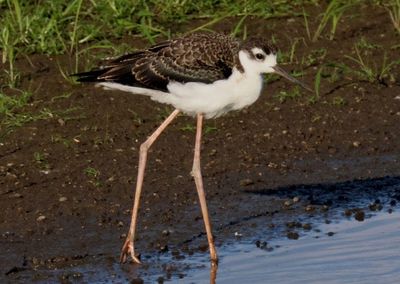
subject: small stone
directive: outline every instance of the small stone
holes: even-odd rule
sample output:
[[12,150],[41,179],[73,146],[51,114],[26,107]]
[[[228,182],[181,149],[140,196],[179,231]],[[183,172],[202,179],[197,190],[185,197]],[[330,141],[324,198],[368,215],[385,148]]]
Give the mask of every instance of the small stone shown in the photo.
[[369,209],[372,211],[378,211],[382,210],[383,206],[379,203],[373,203],[369,205]]
[[42,215],[40,215],[36,220],[40,222],[40,221],[44,221],[46,218],[46,216]]
[[325,212],[329,210],[329,206],[325,205],[323,205],[320,210],[322,211],[320,212]]
[[62,119],[60,118],[57,120],[60,126],[64,126],[65,125],[65,121]]
[[308,212],[313,212],[315,209],[315,207],[311,205],[307,205],[305,208],[305,211]]
[[311,224],[310,223],[306,223],[302,225],[302,228],[305,230],[311,230],[312,228]]
[[217,150],[216,149],[212,149],[209,154],[210,157],[215,156],[217,154]]
[[288,239],[298,240],[297,239],[299,238],[299,234],[296,232],[288,232],[287,235]]
[[257,240],[255,243],[257,247],[263,249],[267,247],[267,243],[268,242],[264,241]]
[[64,202],[68,200],[68,198],[66,197],[60,197],[59,200],[59,202]]
[[242,237],[242,234],[238,232],[235,232],[234,235],[237,239],[238,238]]
[[243,186],[248,186],[254,184],[254,181],[250,179],[244,179],[240,181],[240,185]]
[[288,207],[292,205],[292,201],[288,200],[287,199],[284,203],[284,206]]
[[332,236],[336,233],[332,232],[328,232],[327,234],[328,236]]
[[350,217],[352,215],[352,211],[348,209],[347,208],[344,212],[344,214],[346,217]]
[[168,251],[169,250],[168,245],[161,245],[159,249],[159,251],[163,253]]
[[354,141],[353,144],[354,147],[358,147],[362,144],[358,141]]
[[40,261],[38,258],[34,257],[33,256],[32,260],[31,260],[33,265],[35,266],[39,265]]
[[358,211],[354,214],[354,217],[357,221],[362,222],[360,221],[364,221],[365,217],[365,213],[362,211]]
[[300,201],[300,197],[294,197],[293,199],[293,203],[296,203]]
[[287,221],[286,226],[289,228],[301,227],[302,226],[300,222],[292,221],[293,222],[288,222]]
[[19,193],[16,193],[11,196],[14,198],[22,198],[23,196],[23,195]]

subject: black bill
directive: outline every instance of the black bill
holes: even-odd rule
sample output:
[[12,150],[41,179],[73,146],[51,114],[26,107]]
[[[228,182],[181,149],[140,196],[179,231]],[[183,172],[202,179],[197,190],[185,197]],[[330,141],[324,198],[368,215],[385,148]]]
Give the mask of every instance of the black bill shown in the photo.
[[299,85],[305,89],[311,92],[315,92],[314,91],[302,82],[298,80],[290,75],[284,70],[278,66],[274,66],[276,67],[271,67],[274,69],[275,73],[289,80],[290,81]]

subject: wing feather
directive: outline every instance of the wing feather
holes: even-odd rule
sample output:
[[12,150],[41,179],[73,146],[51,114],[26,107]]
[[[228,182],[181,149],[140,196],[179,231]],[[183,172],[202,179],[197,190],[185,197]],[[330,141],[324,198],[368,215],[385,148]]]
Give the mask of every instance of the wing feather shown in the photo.
[[167,90],[167,86],[170,81],[187,82],[199,82],[210,83],[230,76],[237,58],[240,42],[226,35],[215,33],[196,33],[172,40],[159,43],[147,49],[124,55],[110,61],[99,69],[94,70],[78,74],[78,81],[109,81],[121,83],[134,86],[142,86],[163,91]]

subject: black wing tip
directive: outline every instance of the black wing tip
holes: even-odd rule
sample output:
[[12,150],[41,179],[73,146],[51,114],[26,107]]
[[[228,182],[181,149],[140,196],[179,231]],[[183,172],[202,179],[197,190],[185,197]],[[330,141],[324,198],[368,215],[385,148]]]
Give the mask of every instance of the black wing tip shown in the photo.
[[94,70],[86,72],[76,73],[68,75],[71,77],[75,77],[77,82],[100,82],[105,81],[99,77],[107,71],[103,69],[98,69],[100,70]]

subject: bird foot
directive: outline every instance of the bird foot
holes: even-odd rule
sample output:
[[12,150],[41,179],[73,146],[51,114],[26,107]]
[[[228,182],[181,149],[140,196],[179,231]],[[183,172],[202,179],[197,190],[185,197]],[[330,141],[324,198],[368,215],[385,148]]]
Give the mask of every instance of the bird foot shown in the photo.
[[124,244],[121,252],[120,261],[121,263],[125,263],[130,254],[131,257],[133,262],[136,263],[141,264],[140,260],[139,259],[139,254],[137,257],[135,254],[133,241],[131,240],[129,236],[128,236]]

